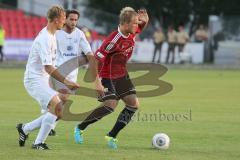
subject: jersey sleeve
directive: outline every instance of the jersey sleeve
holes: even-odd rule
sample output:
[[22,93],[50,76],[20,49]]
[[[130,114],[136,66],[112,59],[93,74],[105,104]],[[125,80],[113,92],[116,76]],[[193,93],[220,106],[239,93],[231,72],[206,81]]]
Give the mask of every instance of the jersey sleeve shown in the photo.
[[42,64],[43,65],[53,65],[52,57],[51,53],[51,49],[50,42],[49,40],[44,40],[46,41],[38,42],[37,44],[39,48],[39,52]]
[[144,26],[147,24],[145,23],[141,24],[140,25],[139,23],[138,28],[136,32],[136,34],[141,33],[144,28]]
[[119,38],[117,34],[115,33],[113,33],[109,35],[104,41],[100,47],[95,53],[94,55],[96,59],[102,62],[103,62],[108,54],[112,53],[115,49],[114,49],[116,46],[117,39]]
[[80,46],[80,47],[84,53],[85,55],[91,53],[92,55],[92,50],[90,45],[86,38],[85,34],[83,33],[81,33]]

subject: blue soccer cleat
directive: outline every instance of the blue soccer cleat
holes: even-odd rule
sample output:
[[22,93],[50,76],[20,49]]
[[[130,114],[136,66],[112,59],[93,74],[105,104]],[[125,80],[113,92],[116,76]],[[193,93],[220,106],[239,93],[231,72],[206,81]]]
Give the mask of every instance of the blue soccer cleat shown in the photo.
[[75,143],[79,144],[83,144],[84,140],[83,139],[83,130],[81,130],[77,127],[75,127],[74,132],[74,137]]
[[108,142],[108,146],[113,149],[117,149],[117,139],[109,136],[105,136],[105,140]]

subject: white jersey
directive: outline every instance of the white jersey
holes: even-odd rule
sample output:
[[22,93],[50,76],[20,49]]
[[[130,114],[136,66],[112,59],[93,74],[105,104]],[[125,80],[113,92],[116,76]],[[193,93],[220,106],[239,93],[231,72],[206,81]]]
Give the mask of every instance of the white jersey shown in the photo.
[[[82,51],[85,55],[92,52],[90,45],[85,36],[85,35],[80,29],[76,28],[75,29],[72,33],[69,34],[63,30],[61,30],[57,31],[56,35],[57,41],[57,50],[56,65],[57,67],[61,66],[65,62],[71,59],[81,55]],[[77,59],[75,63],[77,69],[73,70],[67,77],[67,79],[68,79],[75,82],[77,81],[78,69],[78,62]],[[64,75],[63,71],[59,70],[61,74],[62,73]],[[62,67],[60,67],[64,69],[65,67],[66,66]]]
[[28,61],[26,66],[26,70],[24,76],[24,85],[28,93],[36,100],[37,100],[43,110],[47,110],[49,103],[54,96],[58,95],[58,92],[57,92],[50,87],[49,82],[49,77],[50,75],[45,71],[44,66],[46,65],[50,65],[54,66],[56,64],[54,63],[56,56],[56,51],[57,47],[55,34],[52,34],[48,32],[46,27],[40,31],[38,35],[35,39],[32,45],[29,56]]
[[28,61],[26,66],[26,70],[24,75],[24,79],[31,78],[40,78],[44,77],[48,79],[49,75],[46,71],[45,72],[44,65],[53,65],[54,67],[55,63],[54,62],[56,58],[56,51],[57,47],[56,38],[55,34],[52,34],[48,32],[46,27],[40,31],[38,35],[35,39],[32,45],[28,59]]

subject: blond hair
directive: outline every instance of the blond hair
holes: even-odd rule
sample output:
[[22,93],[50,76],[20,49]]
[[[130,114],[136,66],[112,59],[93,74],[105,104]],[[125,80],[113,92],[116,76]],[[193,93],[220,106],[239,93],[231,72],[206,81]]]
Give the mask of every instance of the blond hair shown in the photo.
[[132,17],[137,15],[137,12],[131,7],[126,7],[122,8],[122,9],[120,13],[119,18],[120,24],[130,23],[130,22],[132,18]]
[[63,12],[64,14],[65,12],[65,11],[63,7],[56,5],[53,6],[48,10],[47,14],[47,18],[51,23],[55,18],[59,18]]

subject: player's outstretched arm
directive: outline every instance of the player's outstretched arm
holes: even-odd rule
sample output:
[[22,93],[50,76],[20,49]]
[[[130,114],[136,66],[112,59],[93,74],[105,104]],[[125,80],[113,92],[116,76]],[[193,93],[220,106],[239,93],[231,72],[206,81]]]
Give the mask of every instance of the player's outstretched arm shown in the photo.
[[140,24],[142,27],[141,26],[142,30],[145,29],[148,23],[149,19],[147,11],[144,9],[140,9],[140,11],[139,9],[137,13],[138,13],[139,26]]
[[90,71],[92,74],[93,79],[95,80],[95,86],[96,90],[98,93],[98,94],[102,95],[103,93],[104,88],[101,83],[101,81],[98,75],[98,62],[96,58],[95,58],[93,54],[86,54],[87,56],[87,58],[89,62],[89,67]]
[[54,78],[59,81],[65,84],[68,88],[72,90],[75,89],[79,88],[80,86],[80,85],[74,82],[68,80],[63,76],[59,73],[57,69],[51,65],[45,65],[44,68],[47,73]]

